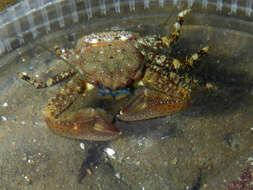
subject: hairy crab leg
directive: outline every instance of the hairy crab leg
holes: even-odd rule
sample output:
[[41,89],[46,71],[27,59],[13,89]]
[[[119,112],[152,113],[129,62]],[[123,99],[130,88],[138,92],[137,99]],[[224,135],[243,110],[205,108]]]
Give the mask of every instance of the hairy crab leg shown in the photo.
[[169,47],[179,38],[182,26],[184,21],[184,17],[191,12],[191,11],[190,7],[189,9],[184,10],[179,13],[178,14],[177,21],[174,23],[173,28],[170,34],[169,39],[166,40],[166,36],[163,41],[164,41],[164,42],[167,46],[168,47]]
[[144,49],[140,52],[145,56],[147,54],[145,50],[145,48],[153,49],[155,52],[157,49],[168,48],[179,38],[182,26],[184,21],[184,17],[189,13],[191,12],[191,9],[187,9],[185,10],[184,10],[179,13],[178,12],[177,20],[173,25],[172,31],[171,32],[169,36],[169,38],[165,36],[162,37],[157,35],[153,35],[144,37],[139,37],[137,40],[138,44],[142,46],[137,48]]
[[131,121],[147,119],[159,117],[163,116],[177,112],[181,110],[188,104],[191,91],[190,84],[193,82],[187,76],[181,77],[175,73],[169,73],[169,75],[163,75],[157,71],[151,68],[147,68],[141,84],[144,86],[144,90],[142,90],[137,94],[134,97],[120,112],[120,113],[117,117],[121,120],[127,121]]
[[64,71],[55,75],[47,80],[48,81],[39,81],[36,79],[32,78],[25,73],[23,73],[17,72],[18,77],[26,81],[32,85],[36,88],[38,89],[41,88],[45,88],[49,87],[66,79],[76,74],[76,70],[75,72],[73,69],[69,69],[71,70]]
[[196,60],[208,53],[210,47],[206,46],[182,62],[174,58],[166,57],[162,55],[151,55],[154,56],[148,59],[153,60],[150,64],[147,64],[148,67],[140,84],[141,84],[146,88],[136,95],[134,97],[120,112],[120,113],[117,117],[121,120],[127,121],[131,121],[147,119],[159,117],[174,113],[179,111],[186,107],[189,101],[191,93],[191,88],[189,87],[195,84],[198,85],[198,81],[195,79],[188,76],[188,74],[181,76],[171,70],[191,68]]
[[166,56],[161,54],[156,54],[152,52],[151,52],[147,54],[147,59],[151,62],[147,63],[146,64],[146,65],[156,71],[161,73],[161,74],[165,75],[169,72],[166,69],[173,71],[182,70],[189,68],[188,69],[193,67],[194,63],[195,62],[208,53],[208,52],[210,48],[211,47],[207,46],[197,51],[199,52],[195,53],[189,57],[185,58],[185,60],[181,62],[181,61],[175,58]]
[[196,53],[195,53],[188,58],[187,58],[181,63],[184,65],[189,67],[193,67],[194,62],[195,62],[208,53],[208,52],[210,48],[210,46],[205,46],[205,47],[201,49]]
[[86,108],[66,114],[64,112],[76,99],[83,90],[85,90],[85,84],[80,77],[77,76],[69,82],[49,103],[44,112],[45,121],[50,129],[59,135],[71,138],[86,140],[102,141],[111,140],[117,137],[121,134],[120,130],[115,126],[111,124],[112,119],[108,117],[104,110],[100,109]]

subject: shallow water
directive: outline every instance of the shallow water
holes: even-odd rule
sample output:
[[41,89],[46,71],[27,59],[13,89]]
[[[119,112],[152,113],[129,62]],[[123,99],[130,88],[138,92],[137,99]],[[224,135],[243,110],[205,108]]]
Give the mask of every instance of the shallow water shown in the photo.
[[[48,129],[42,117],[42,111],[47,104],[48,100],[56,94],[65,83],[59,84],[49,88],[38,90],[18,78],[16,72],[24,72],[44,79],[69,66],[55,61],[57,57],[52,53],[39,46],[40,43],[52,49],[56,44],[67,48],[74,47],[78,38],[93,31],[109,31],[115,29],[123,29],[138,32],[144,35],[151,33],[160,33],[166,35],[173,22],[172,18],[167,26],[159,27],[167,18],[164,14],[148,15],[142,15],[133,19],[129,17],[122,20],[90,23],[88,27],[75,27],[56,34],[50,34],[40,39],[1,57],[0,96],[0,126],[1,156],[0,163],[1,171],[0,176],[1,180],[0,185],[1,189],[104,189],[196,189],[227,189],[227,185],[240,176],[241,170],[252,164],[253,108],[253,56],[252,52],[253,34],[247,33],[248,27],[241,31],[212,26],[205,17],[194,13],[185,19],[185,23],[181,37],[173,48],[171,54],[180,59],[195,52],[200,48],[208,44],[212,46],[210,53],[199,62],[200,66],[196,72],[205,80],[217,85],[217,90],[201,89],[194,94],[192,105],[182,112],[162,118],[128,123],[115,121],[124,134],[118,139],[107,143],[96,143],[82,142],[61,137],[54,134]],[[93,158],[100,163],[95,167],[92,175],[88,175],[78,182],[79,169],[87,156],[85,149],[92,149],[103,152],[105,146],[111,148],[116,152],[114,156],[106,156],[96,153],[99,158]]]

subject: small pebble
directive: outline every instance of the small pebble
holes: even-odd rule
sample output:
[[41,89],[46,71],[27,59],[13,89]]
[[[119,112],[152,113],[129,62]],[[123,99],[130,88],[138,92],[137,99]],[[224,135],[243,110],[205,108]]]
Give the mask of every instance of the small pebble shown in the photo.
[[33,164],[35,162],[33,160],[29,159],[27,161],[28,164]]
[[203,188],[207,188],[207,184],[203,184]]
[[24,176],[24,178],[27,183],[31,183],[31,180],[29,176]]
[[6,101],[4,104],[3,102],[3,107],[7,107],[8,105],[8,103]]
[[4,116],[1,116],[1,118],[4,122],[5,121],[8,119]]
[[178,161],[176,157],[171,161],[171,164],[176,165]]
[[116,152],[111,148],[108,147],[104,149],[104,150],[110,158],[116,159],[115,158],[115,154]]
[[85,146],[84,143],[80,143],[80,148],[83,150],[85,150]]
[[253,165],[253,157],[249,157],[247,161],[248,162],[249,162],[252,167]]
[[120,179],[121,177],[119,172],[118,171],[115,175],[116,178]]
[[33,123],[34,126],[38,125],[38,123],[39,122],[35,121]]

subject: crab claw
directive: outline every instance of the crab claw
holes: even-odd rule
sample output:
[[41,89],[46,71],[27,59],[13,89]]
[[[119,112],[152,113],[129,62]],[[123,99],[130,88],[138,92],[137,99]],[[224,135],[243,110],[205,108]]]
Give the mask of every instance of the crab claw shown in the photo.
[[71,138],[84,140],[97,141],[105,141],[114,139],[118,137],[121,133],[119,129],[115,126],[111,124],[111,120],[106,114],[104,110],[100,109],[86,108],[88,109],[83,109],[73,113],[57,118],[53,117],[46,113],[45,114],[45,120],[50,129],[59,135]]
[[154,118],[168,115],[177,112],[181,110],[187,105],[187,101],[184,99],[177,97],[168,95],[159,91],[154,90],[146,88],[136,95],[120,112],[117,116],[120,120],[127,121],[134,121]]

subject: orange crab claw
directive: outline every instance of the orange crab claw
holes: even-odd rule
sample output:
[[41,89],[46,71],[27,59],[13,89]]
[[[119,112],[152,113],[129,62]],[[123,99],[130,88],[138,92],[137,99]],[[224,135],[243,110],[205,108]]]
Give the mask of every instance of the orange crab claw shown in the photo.
[[127,121],[132,121],[148,119],[164,116],[177,112],[181,110],[187,105],[187,101],[181,98],[173,96],[169,96],[166,94],[159,91],[154,90],[146,88],[139,93],[130,101],[128,105],[127,105],[121,110],[119,115],[117,116],[120,120]]
[[86,108],[88,109],[83,109],[73,113],[66,115],[63,117],[56,118],[52,117],[45,113],[45,120],[50,129],[59,135],[71,138],[84,140],[97,141],[105,141],[114,139],[118,137],[121,133],[119,129],[115,126],[111,124],[111,120],[109,118],[106,114],[104,110],[100,109]]

